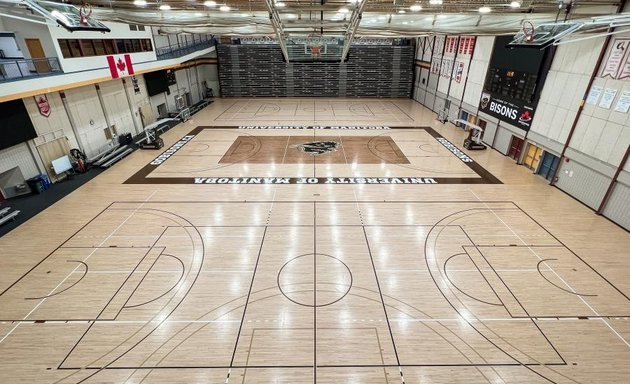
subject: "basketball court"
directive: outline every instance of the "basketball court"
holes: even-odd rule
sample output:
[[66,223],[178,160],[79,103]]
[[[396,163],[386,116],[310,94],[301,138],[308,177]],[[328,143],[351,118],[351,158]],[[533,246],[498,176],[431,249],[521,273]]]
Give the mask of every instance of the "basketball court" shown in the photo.
[[158,151],[138,151],[2,239],[0,243],[10,257],[1,258],[0,331],[0,376],[5,383],[486,383],[630,383],[630,293],[627,232],[601,217],[495,151],[463,151],[464,131],[434,120],[435,115],[412,100],[274,99],[228,99],[218,101],[163,135],[165,147]]

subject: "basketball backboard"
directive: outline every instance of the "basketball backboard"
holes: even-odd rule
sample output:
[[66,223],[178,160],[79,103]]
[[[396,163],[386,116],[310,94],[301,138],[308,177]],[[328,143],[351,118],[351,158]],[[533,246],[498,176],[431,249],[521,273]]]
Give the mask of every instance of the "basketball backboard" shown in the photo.
[[286,38],[286,45],[290,62],[306,62],[325,61],[340,62],[343,49],[343,38],[340,36],[332,36],[311,35],[307,36],[290,36]]
[[110,32],[109,28],[92,16],[92,8],[87,3],[80,7],[65,3],[59,3],[47,1],[29,0],[25,0],[24,4],[35,12],[50,20],[56,21],[60,25],[70,31],[91,31]]
[[580,29],[583,24],[574,22],[541,24],[536,26],[529,22],[525,21],[521,30],[515,35],[513,40],[508,45],[508,47],[515,48],[528,48],[543,49],[554,43],[564,37]]

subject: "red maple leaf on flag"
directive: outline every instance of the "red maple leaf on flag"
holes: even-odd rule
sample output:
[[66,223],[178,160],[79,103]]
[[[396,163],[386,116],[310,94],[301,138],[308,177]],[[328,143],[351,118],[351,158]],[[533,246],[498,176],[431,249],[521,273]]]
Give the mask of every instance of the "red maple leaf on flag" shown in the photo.
[[116,65],[119,71],[125,71],[126,65],[124,61],[120,58],[119,59]]

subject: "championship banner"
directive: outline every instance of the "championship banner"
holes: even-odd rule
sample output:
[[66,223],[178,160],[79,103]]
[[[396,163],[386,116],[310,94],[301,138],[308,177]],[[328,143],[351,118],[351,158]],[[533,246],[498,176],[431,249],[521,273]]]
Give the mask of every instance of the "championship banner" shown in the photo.
[[601,76],[602,78],[609,77],[616,79],[618,78],[620,70],[624,63],[623,61],[630,45],[630,39],[614,39],[607,57],[605,63],[603,70],[602,68]]
[[49,103],[45,94],[41,95],[38,95],[34,96],[35,101],[38,107],[38,109],[41,115],[45,117],[49,117],[51,111]]
[[482,94],[479,107],[480,111],[497,118],[502,121],[506,122],[527,131],[531,126],[535,110],[535,107],[501,96],[495,96],[484,90]]

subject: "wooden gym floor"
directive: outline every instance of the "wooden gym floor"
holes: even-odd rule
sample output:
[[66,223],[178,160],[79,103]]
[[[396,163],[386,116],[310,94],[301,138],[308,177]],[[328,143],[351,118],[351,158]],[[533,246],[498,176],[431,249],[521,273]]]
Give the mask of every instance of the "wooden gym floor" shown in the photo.
[[[564,383],[630,383],[630,287],[629,234],[494,150],[462,151],[463,130],[434,121],[434,114],[411,100],[269,99],[221,99],[164,135],[166,147],[159,151],[138,151],[0,240],[0,378],[2,383]],[[262,125],[376,126],[380,129],[252,129]]]

